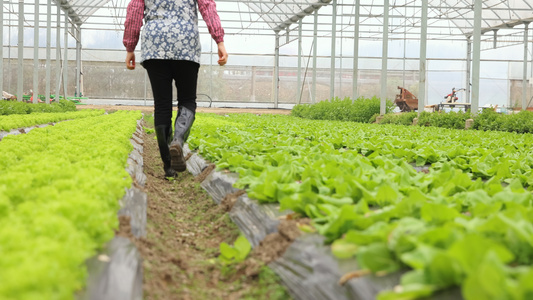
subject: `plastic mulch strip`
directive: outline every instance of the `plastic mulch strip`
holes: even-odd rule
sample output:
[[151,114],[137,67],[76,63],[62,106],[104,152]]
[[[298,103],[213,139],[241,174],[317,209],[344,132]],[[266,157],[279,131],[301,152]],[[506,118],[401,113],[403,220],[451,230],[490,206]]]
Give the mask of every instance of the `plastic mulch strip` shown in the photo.
[[[33,129],[37,128],[41,128],[46,127],[51,125],[49,124],[41,124],[43,125],[39,125],[28,127],[15,129],[8,131],[0,131],[0,141],[5,137],[9,135],[16,135],[20,134],[27,133]],[[55,126],[55,123],[51,123],[54,124]]]
[[[102,252],[86,261],[89,275],[86,290],[79,295],[78,299],[89,300],[143,300],[143,276],[142,257],[134,244],[128,238],[117,236],[105,246]],[[120,201],[121,208],[116,217],[125,216],[129,217],[132,234],[136,237],[146,236],[147,195],[136,187],[132,186]],[[136,131],[130,141],[134,148],[128,158],[128,165],[126,169],[133,179],[134,184],[144,188],[146,181],[146,176],[143,172],[143,142],[141,136],[143,130],[139,120]]]

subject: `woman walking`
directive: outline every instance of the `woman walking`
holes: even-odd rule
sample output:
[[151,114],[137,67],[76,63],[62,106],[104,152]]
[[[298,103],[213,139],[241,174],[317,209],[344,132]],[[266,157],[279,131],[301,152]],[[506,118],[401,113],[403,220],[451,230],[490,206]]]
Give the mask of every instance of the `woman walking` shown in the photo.
[[[131,70],[135,69],[135,48],[141,35],[141,65],[147,70],[152,88],[154,99],[154,120],[157,139],[166,177],[173,177],[179,172],[186,171],[186,163],[183,153],[183,146],[186,141],[195,118],[196,106],[196,92],[201,49],[198,26],[198,17],[197,10],[199,10],[213,39],[218,44],[219,65],[225,65],[228,57],[224,44],[224,32],[216,8],[215,0],[131,0],[128,6],[124,32],[123,43],[127,50],[126,63],[127,68]],[[172,89],[173,81],[177,89],[178,113],[174,126],[174,134],[172,134]],[[145,25],[141,34],[141,28],[143,21],[143,16]]]

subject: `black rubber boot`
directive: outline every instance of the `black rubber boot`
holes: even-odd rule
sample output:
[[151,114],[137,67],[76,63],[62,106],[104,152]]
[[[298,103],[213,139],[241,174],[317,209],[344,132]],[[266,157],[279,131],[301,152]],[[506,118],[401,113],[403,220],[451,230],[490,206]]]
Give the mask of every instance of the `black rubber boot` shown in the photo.
[[185,107],[179,107],[178,114],[176,118],[175,125],[175,130],[173,139],[170,145],[170,149],[171,163],[172,168],[178,172],[182,172],[186,170],[186,163],[185,159],[183,155],[183,146],[188,137],[193,123],[195,119],[195,113],[187,108]]
[[171,127],[166,125],[159,125],[155,126],[155,130],[159,148],[161,157],[164,167],[165,177],[174,177],[177,175],[176,171],[172,168],[170,151],[169,149],[169,145],[171,134]]

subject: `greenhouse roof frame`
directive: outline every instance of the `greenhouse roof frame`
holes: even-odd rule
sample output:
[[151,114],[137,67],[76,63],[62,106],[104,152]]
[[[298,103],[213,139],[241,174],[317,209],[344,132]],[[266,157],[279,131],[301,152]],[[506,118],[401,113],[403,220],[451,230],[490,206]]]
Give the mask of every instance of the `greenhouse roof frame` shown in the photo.
[[106,4],[112,0],[53,0],[53,2],[57,4],[59,3],[61,7],[68,15],[74,24],[78,25],[82,24],[98,10],[106,5]]
[[[249,34],[258,28],[268,29],[278,33],[283,30],[290,31],[292,25],[326,6],[332,6],[333,0],[217,0],[217,3],[232,3],[237,4],[237,8],[230,10],[218,10],[222,14],[237,14],[241,15],[256,14],[257,18],[247,20],[241,17],[237,20],[223,18],[223,22],[239,22],[241,26],[240,30],[234,27],[227,31],[228,34],[243,35]],[[429,24],[428,39],[445,39],[446,37],[467,38],[472,35],[474,13],[473,7],[476,0],[428,0],[428,12]],[[528,23],[533,22],[533,4],[528,0],[481,0],[483,9],[482,24],[482,34],[493,31],[499,35],[498,30],[503,29],[508,29]],[[57,4],[67,13],[72,23],[81,26],[99,10],[110,5],[119,11],[115,17],[119,24],[123,23],[119,19],[125,18],[125,9],[129,0],[52,0]],[[402,32],[413,38],[419,37],[420,33],[421,12],[422,0],[395,0],[390,2],[390,18],[406,20],[398,24],[391,24],[389,30],[392,34]],[[381,35],[384,3],[376,4],[376,0],[360,0],[360,38],[379,39]],[[354,1],[337,0],[338,17],[352,19],[353,13],[345,12],[354,6]],[[339,31],[348,31],[355,25],[352,23]],[[310,29],[303,28],[308,33]],[[448,32],[442,28],[449,28]]]

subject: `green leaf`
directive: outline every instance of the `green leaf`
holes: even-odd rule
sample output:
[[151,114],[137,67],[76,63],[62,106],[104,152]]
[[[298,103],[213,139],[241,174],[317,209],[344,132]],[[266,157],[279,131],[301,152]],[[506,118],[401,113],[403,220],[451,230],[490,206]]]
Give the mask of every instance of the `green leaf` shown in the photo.
[[223,262],[228,264],[231,263],[238,263],[244,261],[250,252],[251,250],[251,245],[245,237],[241,235],[236,240],[233,247],[224,242],[220,243],[220,253],[219,259]]
[[377,194],[375,200],[379,206],[383,207],[397,202],[399,196],[398,192],[393,189],[390,185],[384,184],[378,188]]
[[400,266],[398,262],[394,258],[385,243],[375,243],[368,246],[361,247],[360,251],[357,256],[357,260],[360,265],[362,269],[368,269],[374,272],[393,272],[398,270]]
[[343,239],[339,239],[339,240],[334,241],[331,246],[332,253],[338,258],[341,259],[345,259],[354,257],[357,253],[359,248],[359,246],[351,242],[347,241]]
[[400,286],[394,291],[384,291],[379,293],[376,300],[411,300],[420,299],[431,296],[436,290],[436,287],[430,285],[418,284],[408,284],[410,285]]
[[484,258],[489,251],[495,252],[496,256],[502,263],[506,263],[510,262],[514,259],[514,255],[502,245],[496,242],[476,234],[468,234],[453,244],[448,251],[449,254],[460,262],[466,274],[470,275],[475,273]]
[[438,224],[442,224],[446,222],[454,219],[460,216],[460,213],[455,209],[450,207],[443,204],[431,203],[427,203],[422,206],[421,211],[421,218],[429,223]]
[[238,254],[236,256],[236,260],[238,261],[242,261],[247,257],[250,252],[252,248],[251,245],[244,235],[240,235],[235,242],[234,247],[236,251],[237,249]]
[[437,252],[433,257],[430,262],[425,268],[425,273],[427,276],[427,282],[434,285],[442,288],[460,284],[463,280],[464,276],[464,272],[461,267],[460,263],[454,258],[448,254],[444,252]]
[[220,245],[220,253],[221,253],[220,257],[225,261],[230,262],[238,255],[238,251],[237,250],[226,243],[224,242],[223,241]]
[[492,251],[489,251],[481,258],[482,260],[477,267],[466,279],[462,287],[462,293],[465,299],[466,300],[475,300],[498,299],[505,300],[510,298],[510,296],[506,289],[506,276],[503,265],[498,254]]
[[400,257],[402,262],[414,269],[422,269],[426,266],[433,260],[434,256],[438,254],[441,250],[421,244],[414,250],[403,254]]

